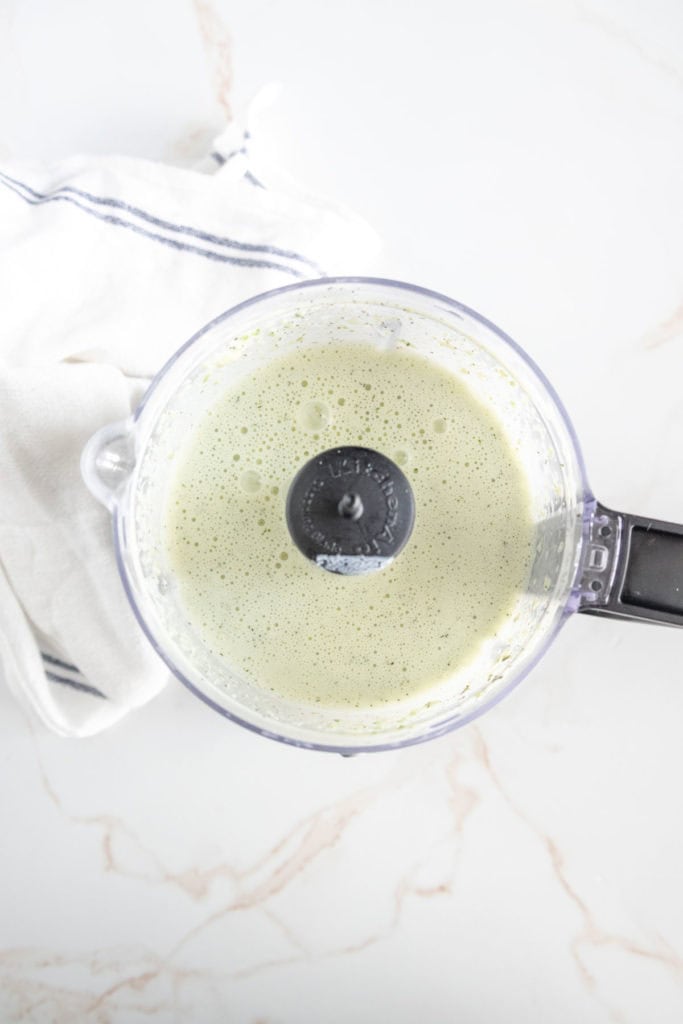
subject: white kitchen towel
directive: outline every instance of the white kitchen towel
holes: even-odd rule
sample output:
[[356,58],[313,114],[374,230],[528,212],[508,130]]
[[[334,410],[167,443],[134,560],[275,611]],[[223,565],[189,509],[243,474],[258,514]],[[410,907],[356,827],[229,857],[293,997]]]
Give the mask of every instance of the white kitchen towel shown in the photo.
[[301,193],[249,153],[249,134],[231,126],[217,142],[211,158],[214,174],[121,157],[76,157],[53,164],[3,161],[0,165],[0,670],[13,693],[59,735],[85,736],[106,728],[160,691],[169,674],[142,634],[127,603],[115,566],[109,516],[84,487],[78,463],[84,443],[101,425],[124,418],[134,409],[150,376],[202,325],[240,300],[271,288],[326,274],[363,272],[376,253],[377,238],[366,224],[342,208]]

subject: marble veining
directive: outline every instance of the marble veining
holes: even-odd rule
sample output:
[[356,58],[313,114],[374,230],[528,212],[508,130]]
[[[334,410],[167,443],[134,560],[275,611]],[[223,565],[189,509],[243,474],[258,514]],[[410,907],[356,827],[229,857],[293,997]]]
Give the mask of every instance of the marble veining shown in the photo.
[[680,341],[683,337],[683,301],[670,315],[666,317],[651,331],[647,333],[644,339],[644,344],[646,348],[656,348],[674,341]]
[[[469,728],[422,747],[348,760],[280,747],[228,724],[176,685],[110,732],[83,743],[57,740],[28,720],[0,685],[0,878],[0,1021],[34,1024],[214,1024],[462,1023],[467,1024],[678,1024],[683,1018],[683,817],[680,811],[683,632],[576,618],[514,695]],[[228,4],[226,0],[154,0],[145,7],[123,0],[107,13],[146,44],[128,49],[122,34],[97,65],[60,57],[100,45],[92,22],[9,3],[1,16],[0,96],[0,151],[46,157],[63,145],[193,162],[264,81],[282,79],[285,93],[263,124],[284,167],[360,210],[387,241],[379,272],[447,291],[498,321],[529,349],[557,385],[577,423],[595,491],[610,505],[683,520],[681,266],[683,229],[680,197],[683,9],[672,0],[625,9],[609,0],[466,4],[376,5],[350,0],[334,17],[311,0]],[[114,81],[125,116],[100,124],[97,106]],[[80,108],[66,101],[78,84]]]
[[205,52],[207,65],[216,101],[227,122],[232,118],[231,94],[233,81],[232,60],[232,41],[227,27],[215,5],[209,0],[192,0],[199,32]]

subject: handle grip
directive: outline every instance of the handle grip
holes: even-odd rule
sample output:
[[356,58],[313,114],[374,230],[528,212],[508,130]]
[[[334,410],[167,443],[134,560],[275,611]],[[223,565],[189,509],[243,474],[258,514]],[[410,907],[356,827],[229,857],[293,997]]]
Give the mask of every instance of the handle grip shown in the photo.
[[584,557],[579,611],[613,617],[683,626],[683,525],[612,511],[598,503],[590,527],[590,533]]

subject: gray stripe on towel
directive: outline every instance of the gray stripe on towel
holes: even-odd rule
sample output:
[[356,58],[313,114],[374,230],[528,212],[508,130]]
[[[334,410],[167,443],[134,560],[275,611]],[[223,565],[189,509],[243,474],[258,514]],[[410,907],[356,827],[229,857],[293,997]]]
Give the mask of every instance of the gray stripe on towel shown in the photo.
[[[107,206],[137,217],[157,227],[192,237],[205,242],[246,252],[263,253],[280,258],[293,260],[307,265],[322,276],[323,272],[316,264],[307,258],[293,251],[274,246],[240,241],[224,236],[217,235],[186,225],[179,225],[149,213],[141,208],[114,198],[97,196],[89,192],[69,186],[65,186],[48,193],[41,192],[0,170],[0,176],[6,184],[11,183],[24,190],[39,203],[60,200],[74,201],[76,205],[97,216],[97,211],[84,207],[81,203],[69,199],[75,196],[101,206]],[[211,154],[216,158],[219,154]]]
[[76,680],[71,679],[46,670],[45,673],[47,679],[53,682],[68,686],[74,689],[97,697],[103,699],[107,699],[106,695],[96,688],[88,684],[82,683]]
[[59,194],[34,197],[25,194],[7,180],[7,176],[0,172],[0,183],[31,205],[39,205],[45,202],[58,201],[68,202],[101,221],[128,229],[140,235],[159,242],[180,251],[186,251],[216,261],[244,267],[256,267],[277,270],[299,279],[304,279],[307,275],[290,267],[267,260],[251,258],[236,257],[202,248],[151,232],[138,225],[115,216],[102,213],[80,202],[71,195]]
[[41,656],[44,661],[54,666],[79,674],[80,673],[77,667],[67,663],[53,656],[41,651]]

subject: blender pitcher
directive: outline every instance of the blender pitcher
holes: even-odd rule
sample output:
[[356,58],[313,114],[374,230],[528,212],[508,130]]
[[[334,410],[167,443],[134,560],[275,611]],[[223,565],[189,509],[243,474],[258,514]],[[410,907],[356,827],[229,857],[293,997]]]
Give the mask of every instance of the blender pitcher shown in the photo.
[[[683,626],[683,526],[611,511],[596,501],[588,485],[579,445],[569,418],[552,386],[520,347],[484,317],[441,294],[399,282],[366,278],[331,278],[276,289],[228,310],[196,333],[157,375],[131,419],[102,428],[88,443],[81,459],[85,484],[113,515],[116,555],[123,585],[140,625],[169,668],[189,688],[221,714],[265,736],[304,747],[348,753],[392,748],[431,739],[472,720],[499,701],[532,669],[573,611]],[[332,343],[342,346],[371,346],[382,351],[409,349],[465,383],[475,399],[495,416],[525,476],[533,525],[533,545],[528,579],[505,622],[440,686],[410,701],[369,708],[335,707],[287,699],[246,676],[212,650],[188,616],[164,543],[164,515],[177,452],[225,390],[263,371],[279,354]],[[316,481],[316,461],[301,460],[281,509],[292,537],[304,554],[332,572],[382,571],[383,564],[402,557],[415,513],[408,479],[389,456],[370,445],[353,449],[354,465],[362,458],[365,478],[391,482],[382,495],[335,492],[333,507],[338,513],[334,547],[326,546],[326,524],[301,530],[304,517],[311,512],[305,496]],[[358,548],[343,550],[346,525],[386,501],[392,517],[391,543],[360,553]],[[335,650],[320,650],[320,673],[331,659],[344,657],[342,644]],[[350,458],[350,448],[317,453],[317,458]],[[309,551],[314,533],[319,547]]]

